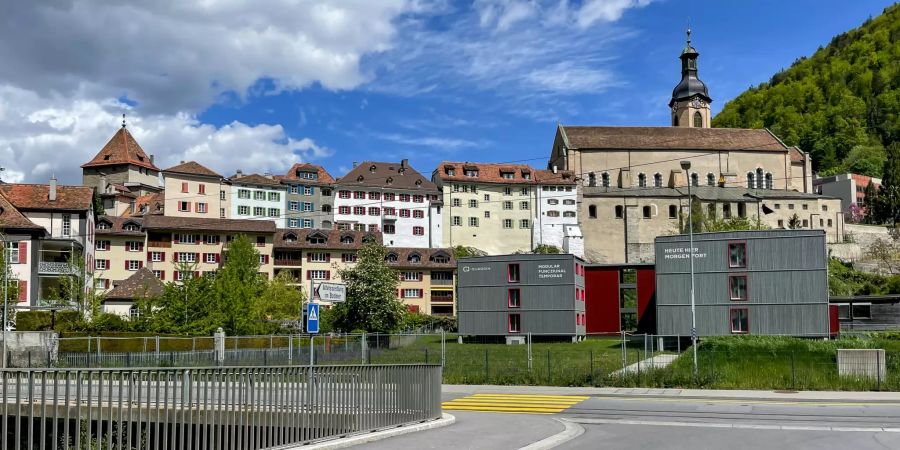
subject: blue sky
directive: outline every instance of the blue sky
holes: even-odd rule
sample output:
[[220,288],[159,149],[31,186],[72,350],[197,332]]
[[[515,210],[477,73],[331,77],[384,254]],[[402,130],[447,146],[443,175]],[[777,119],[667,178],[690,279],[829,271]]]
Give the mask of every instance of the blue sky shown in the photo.
[[[131,131],[162,166],[193,158],[229,176],[235,170],[284,172],[290,163],[302,160],[323,164],[335,177],[344,174],[354,161],[410,159],[412,166],[428,175],[440,160],[523,161],[544,168],[556,123],[591,125],[668,125],[667,101],[680,76],[678,58],[689,23],[700,55],[699,73],[710,89],[714,112],[749,86],[768,80],[771,75],[883,10],[890,1],[554,0],[382,0],[304,1],[302,8],[284,0],[286,9],[235,2],[204,8],[165,3],[155,6],[124,0],[114,7],[97,0],[79,0],[70,9],[24,6],[7,14],[29,23],[13,37],[2,39],[0,55],[12,63],[0,70],[0,134],[0,166],[7,166],[6,181],[41,181],[56,172],[67,182],[80,182],[77,166],[95,153],[114,131],[122,112],[128,113]],[[48,28],[72,29],[70,41],[46,37]],[[20,33],[34,30],[34,39]]]

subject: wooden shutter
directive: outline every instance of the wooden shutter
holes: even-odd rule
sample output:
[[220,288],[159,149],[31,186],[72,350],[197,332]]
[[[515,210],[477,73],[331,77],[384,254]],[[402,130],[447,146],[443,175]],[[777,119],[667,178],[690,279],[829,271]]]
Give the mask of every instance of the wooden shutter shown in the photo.
[[18,264],[27,264],[27,243],[24,241],[18,241]]
[[325,278],[326,280],[330,280],[330,275],[331,271],[330,270],[326,270],[325,273],[326,277]]
[[215,261],[216,263],[220,263],[221,261],[221,255],[217,253],[216,255],[215,253]]
[[194,274],[194,278],[199,278],[200,276],[200,271],[195,271]]
[[166,256],[165,252],[160,252],[161,261],[164,262],[166,260]]
[[109,279],[105,279],[104,282],[104,287],[105,289],[109,289],[110,285],[110,281]]
[[138,263],[139,270],[141,268],[143,268],[143,261],[138,261],[139,265]]
[[143,251],[144,249],[144,242],[139,242],[139,251]]
[[306,277],[307,279],[311,279],[312,278],[311,275],[311,270],[307,270],[306,273]]
[[165,271],[159,271],[159,279],[162,280],[160,281],[165,280]]
[[324,255],[326,255],[326,263],[331,261],[331,254],[332,253],[328,252]]
[[152,253],[151,251],[147,251],[147,260],[148,262],[152,262]]
[[18,301],[21,302],[27,301],[28,297],[27,281],[19,280],[18,283]]
[[124,262],[124,267],[127,271],[129,269],[129,265],[127,260],[125,261]]
[[174,252],[173,255],[173,262],[178,262],[179,258],[179,252]]
[[311,254],[309,251],[307,254],[307,262],[312,262],[311,255]]

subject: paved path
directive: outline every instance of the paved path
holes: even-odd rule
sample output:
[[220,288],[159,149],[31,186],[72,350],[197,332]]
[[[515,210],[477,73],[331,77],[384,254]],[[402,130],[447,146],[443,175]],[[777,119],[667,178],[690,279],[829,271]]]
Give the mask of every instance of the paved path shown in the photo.
[[632,449],[780,449],[900,449],[900,393],[840,392],[803,392],[791,394],[767,391],[713,391],[670,389],[567,388],[511,386],[445,386],[444,401],[452,405],[488,398],[534,405],[543,397],[587,397],[556,413],[544,414],[497,412],[496,403],[480,400],[484,411],[453,411],[459,422],[446,428],[416,433],[358,447],[365,449],[417,448],[428,449],[474,450],[517,449],[564,433],[564,424],[582,428],[584,433],[557,445],[559,449],[625,448]]
[[679,355],[669,354],[661,354],[642,360],[611,373],[612,376],[620,376],[628,374],[635,374],[652,369],[660,369],[666,367],[678,358]]

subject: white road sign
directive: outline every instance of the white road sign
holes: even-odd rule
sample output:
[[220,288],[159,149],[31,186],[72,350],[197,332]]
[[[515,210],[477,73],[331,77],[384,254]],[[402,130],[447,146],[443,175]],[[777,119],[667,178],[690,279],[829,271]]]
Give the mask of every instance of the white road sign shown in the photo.
[[319,283],[315,289],[315,294],[321,301],[330,302],[342,302],[346,300],[346,287],[344,284],[332,283]]

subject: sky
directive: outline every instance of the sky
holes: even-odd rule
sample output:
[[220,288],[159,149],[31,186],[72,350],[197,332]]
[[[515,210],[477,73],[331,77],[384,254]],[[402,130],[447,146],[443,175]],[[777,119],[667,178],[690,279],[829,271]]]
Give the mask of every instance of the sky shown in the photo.
[[129,130],[161,169],[192,159],[227,176],[239,171],[282,174],[295,162],[321,163],[334,177],[343,176],[357,160],[408,161],[427,177],[441,161],[520,162],[545,168],[557,125],[669,125],[668,100],[680,77],[679,55],[689,25],[699,56],[699,76],[709,87],[714,113],[747,88],[768,80],[773,74],[883,10],[892,1],[778,0],[200,0],[187,2],[180,0],[54,0],[30,1],[0,0],[0,164],[2,181],[46,183],[53,174],[64,184],[81,183],[81,164],[91,159],[119,127],[125,113]]

